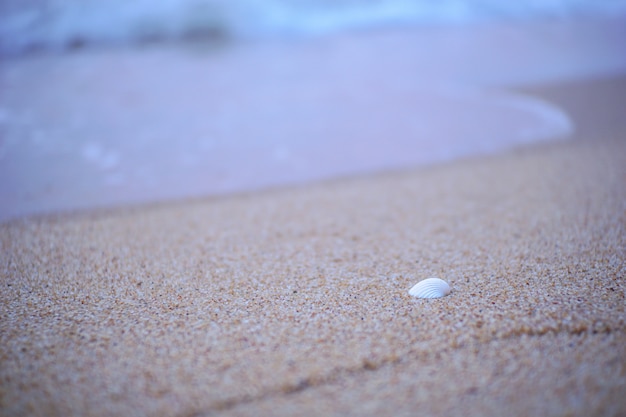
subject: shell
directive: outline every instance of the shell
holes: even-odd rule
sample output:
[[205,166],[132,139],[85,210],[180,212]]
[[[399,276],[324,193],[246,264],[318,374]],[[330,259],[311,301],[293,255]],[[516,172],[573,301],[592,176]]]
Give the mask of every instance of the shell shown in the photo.
[[441,279],[437,278],[428,278],[421,281],[415,285],[409,290],[409,294],[416,297],[421,298],[426,298],[430,299],[443,297],[449,294],[451,290],[449,284],[445,281]]

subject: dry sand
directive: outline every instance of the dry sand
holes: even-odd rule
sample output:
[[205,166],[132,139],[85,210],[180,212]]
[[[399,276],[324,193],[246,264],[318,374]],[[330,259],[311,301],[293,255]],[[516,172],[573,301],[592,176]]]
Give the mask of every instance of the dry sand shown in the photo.
[[[32,218],[1,224],[0,283],[0,403],[3,415],[79,416],[338,415],[578,416],[626,414],[626,164],[625,79],[616,79],[530,90],[565,106],[580,129],[572,141],[410,171],[334,181],[302,187],[144,207]],[[435,275],[450,281],[452,293],[441,300],[417,300],[406,293],[418,280]]]

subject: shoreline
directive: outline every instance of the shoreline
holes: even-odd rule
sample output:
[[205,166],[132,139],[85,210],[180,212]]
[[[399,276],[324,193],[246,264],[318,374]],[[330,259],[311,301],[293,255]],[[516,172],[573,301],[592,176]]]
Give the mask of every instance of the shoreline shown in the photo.
[[[94,215],[98,217],[118,212],[135,212],[156,207],[163,207],[193,204],[224,199],[252,198],[256,195],[294,191],[301,187],[306,188],[329,185],[363,179],[364,180],[380,177],[392,177],[415,171],[427,171],[460,163],[485,160],[548,148],[573,141],[588,141],[590,137],[619,138],[624,128],[620,111],[626,104],[626,75],[616,77],[604,77],[590,80],[547,84],[517,88],[509,91],[549,103],[565,112],[575,123],[574,131],[562,139],[550,140],[537,144],[522,144],[509,149],[491,154],[473,155],[415,166],[396,167],[341,175],[329,178],[323,178],[289,184],[278,184],[261,187],[207,195],[193,195],[167,199],[144,200],[123,204],[81,207],[32,214],[24,217],[4,218],[0,224],[28,221],[44,221],[48,219],[67,219],[74,216],[87,217]],[[602,109],[602,111],[589,111],[589,108]]]
[[[615,40],[623,27],[612,21],[538,23],[529,25],[441,28],[350,33],[310,41],[262,43],[210,52],[176,47],[90,51],[62,56],[35,56],[0,63],[0,126],[6,134],[0,149],[0,199],[4,200],[0,221],[45,212],[106,207],[243,192],[431,164],[476,154],[492,154],[530,142],[566,135],[571,128],[567,115],[540,95],[524,94],[534,86],[582,77],[582,81],[613,73],[626,74],[626,64],[615,51]],[[502,56],[508,42],[516,50],[515,56]]]
[[[529,415],[618,415],[625,412],[626,369],[617,365],[626,359],[626,284],[622,278],[626,241],[624,217],[626,162],[625,120],[617,116],[625,99],[623,78],[543,87],[541,92],[568,110],[585,135],[559,143],[536,145],[511,152],[389,174],[367,176],[263,192],[70,215],[26,219],[0,224],[0,349],[0,380],[4,390],[0,404],[7,413],[54,416],[152,415],[239,416],[325,415],[408,416],[421,409],[425,414],[474,416]],[[451,283],[451,295],[431,301],[412,299],[406,291],[427,276],[439,276]]]

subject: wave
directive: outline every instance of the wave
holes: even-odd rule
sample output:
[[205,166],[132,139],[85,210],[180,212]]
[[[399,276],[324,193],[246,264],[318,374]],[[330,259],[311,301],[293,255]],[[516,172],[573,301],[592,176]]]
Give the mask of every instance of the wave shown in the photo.
[[41,50],[60,50],[81,48],[89,45],[143,43],[179,40],[222,41],[226,39],[251,39],[317,36],[339,31],[403,25],[423,25],[462,24],[489,21],[556,18],[589,17],[626,14],[626,0],[528,0],[512,2],[497,0],[442,0],[434,2],[426,0],[171,0],[90,0],[4,0],[0,5],[0,53],[9,54]]

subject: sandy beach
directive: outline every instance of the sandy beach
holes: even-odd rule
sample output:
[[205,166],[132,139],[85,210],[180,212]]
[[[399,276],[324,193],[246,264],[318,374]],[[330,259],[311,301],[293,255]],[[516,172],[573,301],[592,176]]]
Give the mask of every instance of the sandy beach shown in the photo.
[[[462,29],[352,33],[311,42],[222,47],[208,53],[169,45],[143,49],[87,49],[64,54],[37,54],[0,62],[0,413],[4,416],[434,416],[626,416],[626,62],[621,54],[625,20],[610,20]],[[453,291],[443,299],[421,300],[407,295],[413,284],[432,275],[447,280]]]
[[[228,196],[135,207],[32,217],[10,221],[0,226],[0,384],[1,415],[79,416],[344,415],[364,416],[443,415],[474,416],[617,416],[626,414],[626,258],[626,143],[624,136],[625,78],[615,78],[537,87],[525,91],[561,104],[577,124],[577,134],[568,141],[532,146],[494,156],[476,157],[429,167]],[[449,281],[453,293],[439,300],[418,300],[406,294],[411,285],[432,275]]]

